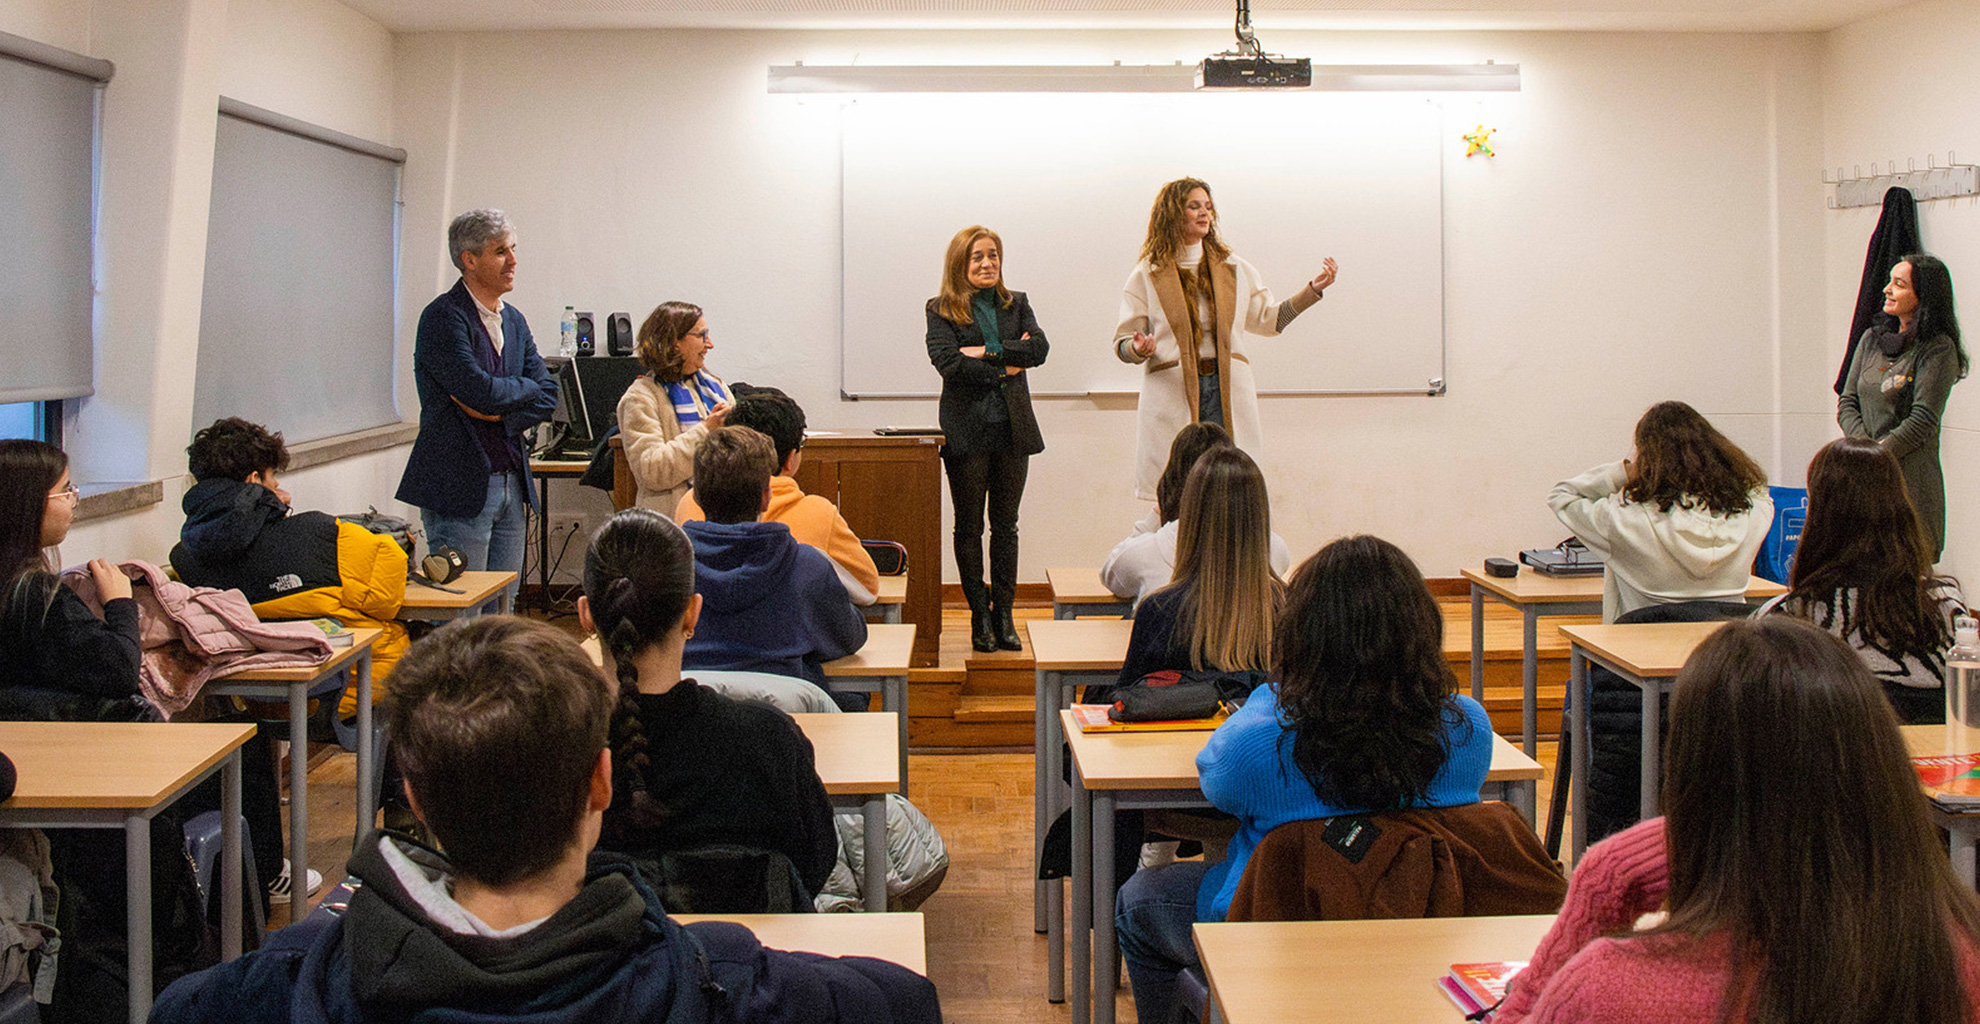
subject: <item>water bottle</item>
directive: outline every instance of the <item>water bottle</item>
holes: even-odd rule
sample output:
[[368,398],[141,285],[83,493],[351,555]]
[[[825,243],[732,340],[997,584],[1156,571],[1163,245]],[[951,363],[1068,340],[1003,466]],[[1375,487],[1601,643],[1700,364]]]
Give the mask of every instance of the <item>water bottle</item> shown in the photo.
[[1980,728],[1980,623],[1970,616],[1960,615],[1954,619],[1954,644],[1947,654],[1945,693],[1948,727]]
[[559,354],[567,359],[574,356],[577,350],[576,333],[576,320],[574,306],[565,306],[560,328],[560,337]]

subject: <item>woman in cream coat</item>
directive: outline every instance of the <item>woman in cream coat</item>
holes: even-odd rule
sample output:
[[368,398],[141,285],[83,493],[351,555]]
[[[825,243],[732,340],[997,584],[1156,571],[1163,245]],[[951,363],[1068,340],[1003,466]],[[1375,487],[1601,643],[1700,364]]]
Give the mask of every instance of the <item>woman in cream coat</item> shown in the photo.
[[699,307],[687,302],[663,302],[645,319],[637,335],[637,355],[649,373],[636,379],[618,403],[617,414],[626,458],[638,486],[637,503],[672,517],[692,482],[694,452],[708,432],[721,427],[733,404],[727,385],[704,368],[706,355],[713,347],[708,324]]
[[1215,422],[1227,428],[1238,447],[1254,450],[1261,435],[1254,378],[1245,350],[1250,336],[1275,337],[1300,313],[1317,303],[1336,277],[1336,261],[1326,258],[1323,271],[1285,302],[1277,302],[1254,267],[1234,254],[1217,235],[1215,208],[1206,182],[1187,177],[1163,185],[1153,207],[1141,258],[1125,284],[1115,342],[1119,359],[1145,367],[1138,409],[1136,496],[1153,501],[1171,438],[1192,422]]

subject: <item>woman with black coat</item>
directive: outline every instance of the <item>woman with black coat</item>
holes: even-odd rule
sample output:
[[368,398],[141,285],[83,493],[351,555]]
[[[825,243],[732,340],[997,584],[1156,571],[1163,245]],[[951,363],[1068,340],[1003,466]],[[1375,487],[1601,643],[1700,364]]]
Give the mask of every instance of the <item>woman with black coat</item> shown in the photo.
[[[1043,364],[1050,347],[1023,293],[1006,289],[1001,274],[1002,244],[998,234],[980,225],[959,230],[947,248],[941,294],[927,302],[927,347],[930,359],[944,380],[938,415],[945,437],[943,456],[955,511],[954,550],[965,596],[971,608],[972,646],[977,652],[1022,648],[1012,618],[1018,561],[1017,520],[1030,457],[1045,448],[1031,405],[1025,369]],[[991,530],[989,585],[983,581],[982,533],[986,506]]]

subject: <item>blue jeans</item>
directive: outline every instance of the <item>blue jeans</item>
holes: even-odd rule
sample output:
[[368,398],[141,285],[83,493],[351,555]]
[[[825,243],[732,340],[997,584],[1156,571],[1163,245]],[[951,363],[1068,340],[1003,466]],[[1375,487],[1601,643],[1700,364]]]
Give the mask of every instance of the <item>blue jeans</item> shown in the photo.
[[1191,932],[1196,919],[1197,896],[1209,864],[1199,861],[1182,861],[1167,866],[1136,871],[1119,890],[1116,907],[1116,937],[1128,970],[1138,1019],[1145,1024],[1168,1024],[1174,1016],[1179,974],[1200,963]]
[[1199,375],[1197,379],[1199,396],[1198,422],[1212,423],[1229,428],[1222,406],[1220,383],[1220,375]]
[[[467,570],[477,571],[488,570],[518,572],[518,579],[510,584],[507,592],[511,609],[516,606],[526,542],[528,497],[520,472],[509,472],[489,476],[486,500],[480,514],[470,517],[447,516],[428,509],[420,509],[429,549],[439,544],[452,547],[461,553]],[[494,613],[498,606],[491,604],[483,608],[484,613]]]

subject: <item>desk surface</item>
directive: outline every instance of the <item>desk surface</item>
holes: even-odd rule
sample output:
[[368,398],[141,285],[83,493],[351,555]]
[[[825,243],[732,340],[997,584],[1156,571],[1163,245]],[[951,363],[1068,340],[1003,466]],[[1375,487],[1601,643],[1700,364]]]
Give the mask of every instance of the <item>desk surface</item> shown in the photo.
[[1054,603],[1069,604],[1094,603],[1117,603],[1127,600],[1114,594],[1101,582],[1098,568],[1092,567],[1075,568],[1047,568],[1047,576]]
[[816,770],[828,793],[835,795],[856,795],[899,791],[898,715],[893,712],[860,712],[856,713],[800,713],[792,716],[813,746]]
[[1695,649],[1710,635],[1724,625],[1723,621],[1696,623],[1651,623],[1616,625],[1570,625],[1560,627],[1560,632],[1569,642],[1595,653],[1643,679],[1671,678],[1676,675]]
[[[1604,580],[1601,574],[1583,577],[1551,577],[1522,564],[1516,577],[1510,578],[1493,577],[1475,569],[1461,569],[1461,577],[1515,604],[1538,604],[1600,601],[1603,595]],[[1747,600],[1769,599],[1787,591],[1783,585],[1750,575],[1746,595]]]
[[909,577],[905,575],[880,577],[875,604],[884,605],[905,604]]
[[1256,1024],[1297,1020],[1311,1022],[1376,1020],[1436,1024],[1462,1024],[1462,1016],[1436,984],[1453,963],[1528,959],[1554,921],[1553,915],[1530,916],[1344,921],[1201,923],[1194,926],[1195,941],[1214,997],[1228,1024]]
[[1118,671],[1123,663],[1133,629],[1133,620],[1099,619],[1077,620],[1034,620],[1026,622],[1036,669],[1051,671]]
[[916,630],[914,623],[868,624],[867,640],[860,650],[851,655],[824,663],[822,672],[828,677],[905,676],[911,663]]
[[0,747],[15,764],[19,776],[15,793],[0,809],[52,809],[101,808],[145,810],[157,804],[254,735],[252,724],[39,722],[0,722]]
[[926,950],[923,914],[911,913],[811,914],[670,915],[682,924],[706,921],[728,921],[747,926],[767,948],[815,953],[831,956],[865,956],[892,962],[926,975]]
[[[1212,734],[1209,730],[1163,732],[1082,733],[1072,721],[1070,711],[1059,712],[1074,757],[1080,767],[1088,789],[1194,789],[1198,784],[1195,759]],[[1538,779],[1544,773],[1541,765],[1494,732],[1492,762],[1487,774],[1488,782],[1505,782]]]
[[513,571],[467,571],[453,581],[444,585],[464,592],[456,594],[408,581],[402,608],[407,611],[426,609],[456,610],[478,607],[491,601],[500,590],[516,580],[519,575]]
[[580,477],[588,470],[590,463],[588,459],[583,460],[569,459],[547,460],[531,458],[529,465],[532,473],[554,477]]
[[353,638],[350,646],[334,648],[331,657],[319,665],[289,668],[249,670],[215,677],[211,682],[216,685],[231,683],[275,683],[314,682],[343,667],[374,645],[383,633],[382,629],[367,627],[354,627],[349,630]]

